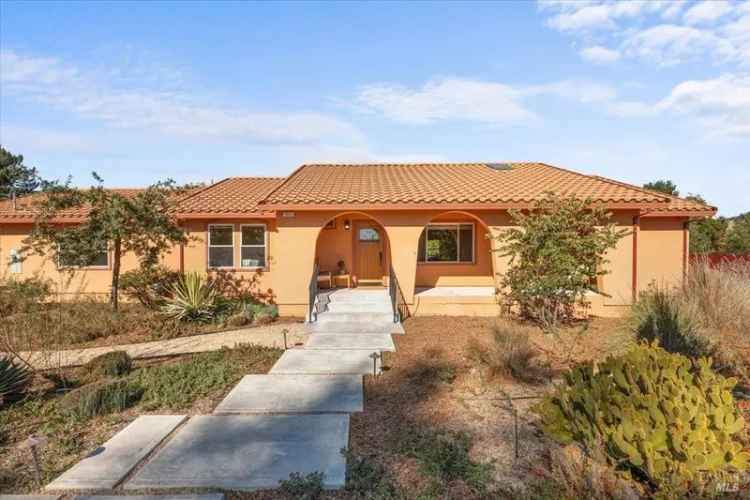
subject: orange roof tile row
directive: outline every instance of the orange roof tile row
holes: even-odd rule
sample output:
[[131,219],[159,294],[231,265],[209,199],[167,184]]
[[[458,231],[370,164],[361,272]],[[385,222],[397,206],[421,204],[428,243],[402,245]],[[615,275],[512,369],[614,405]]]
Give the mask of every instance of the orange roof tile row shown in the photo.
[[541,163],[426,163],[420,164],[321,164],[303,165],[267,197],[262,203],[271,206],[337,205],[356,204],[398,205],[451,204],[470,204],[485,205],[534,203],[551,191],[563,196],[572,195],[610,204],[669,205],[669,197],[633,186],[571,171]]
[[[439,205],[470,205],[479,208],[526,206],[542,198],[551,191],[561,195],[588,198],[614,208],[639,208],[645,213],[666,214],[712,215],[717,209],[697,202],[667,195],[598,176],[586,175],[542,163],[425,163],[421,164],[319,164],[303,165],[288,177],[233,177],[193,191],[181,200],[176,210],[179,218],[244,217],[272,217],[275,210],[348,206],[416,209]],[[33,220],[34,212],[30,204],[38,195],[17,199],[17,208],[13,208],[10,201],[0,202],[0,219],[7,222]],[[82,219],[89,211],[84,207],[61,214],[61,219]],[[116,189],[125,195],[138,193],[140,189]]]
[[[42,201],[45,196],[45,193],[35,193],[30,195],[19,197],[14,202],[10,199],[0,200],[0,220],[4,220],[29,222],[33,221],[37,212],[34,206],[36,202]],[[88,215],[90,208],[85,205],[64,210],[59,213],[58,219],[74,221],[85,219]],[[145,190],[144,188],[108,188],[108,190],[122,195],[128,197],[132,197]]]
[[177,209],[178,215],[182,217],[196,214],[207,215],[214,214],[218,215],[227,214],[251,214],[260,212],[258,203],[283,182],[285,178],[277,177],[232,177],[213,184],[187,197],[180,202]]

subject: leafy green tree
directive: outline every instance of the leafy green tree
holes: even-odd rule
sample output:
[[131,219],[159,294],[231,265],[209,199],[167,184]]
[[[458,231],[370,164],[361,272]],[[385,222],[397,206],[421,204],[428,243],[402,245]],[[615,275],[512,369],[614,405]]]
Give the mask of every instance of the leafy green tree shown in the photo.
[[[103,188],[101,178],[93,174],[99,184],[89,189],[75,189],[65,185],[56,184],[45,189],[47,196],[36,205],[39,210],[31,235],[26,239],[23,255],[32,252],[43,255],[52,255],[71,270],[91,265],[100,259],[104,250],[112,253],[112,276],[110,302],[115,311],[118,307],[120,270],[122,253],[131,252],[136,255],[143,269],[156,265],[160,257],[173,245],[187,242],[187,236],[171,215],[173,206],[182,190],[171,181],[159,182],[133,195],[128,195]],[[61,225],[56,222],[60,213],[75,208],[88,210],[88,216],[84,222],[72,225]]]
[[643,185],[644,188],[674,196],[679,196],[679,192],[677,187],[675,183],[670,180],[659,180],[650,182]]
[[618,241],[627,234],[627,230],[617,228],[611,220],[611,215],[602,207],[594,205],[591,200],[582,200],[574,198],[561,198],[550,192],[546,198],[538,202],[531,211],[510,210],[514,226],[497,236],[502,254],[510,257],[510,268],[503,276],[503,286],[507,288],[510,298],[519,304],[522,314],[536,321],[545,329],[554,329],[560,321],[571,318],[576,304],[585,303],[585,292],[596,289],[597,278],[605,274],[606,252],[615,247]]
[[750,253],[750,213],[745,213],[735,218],[730,222],[726,239],[726,251],[732,253]]
[[725,243],[729,221],[725,218],[719,217],[717,218],[707,218],[690,222],[689,228],[690,248],[690,253],[695,254],[702,254],[723,251],[725,247]]
[[14,193],[18,196],[27,194],[39,188],[41,181],[38,175],[36,168],[25,165],[23,156],[14,154],[0,146],[0,199],[9,198]]

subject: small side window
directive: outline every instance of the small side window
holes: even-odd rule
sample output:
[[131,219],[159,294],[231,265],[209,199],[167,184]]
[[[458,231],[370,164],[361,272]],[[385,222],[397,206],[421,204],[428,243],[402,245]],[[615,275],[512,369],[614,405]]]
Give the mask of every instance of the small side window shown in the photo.
[[18,274],[22,273],[22,260],[18,251],[15,247],[10,252],[10,257],[9,261],[10,267],[10,272],[14,274]]

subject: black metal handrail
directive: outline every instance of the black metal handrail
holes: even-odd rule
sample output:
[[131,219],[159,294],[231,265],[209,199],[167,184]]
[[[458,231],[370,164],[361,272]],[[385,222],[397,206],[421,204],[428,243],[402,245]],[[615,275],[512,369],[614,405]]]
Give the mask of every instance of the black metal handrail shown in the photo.
[[397,323],[408,316],[408,311],[394,270],[392,266],[389,266],[389,294],[393,313],[394,323]]
[[316,304],[318,293],[318,282],[319,266],[317,262],[314,265],[312,276],[309,285],[309,298],[308,321],[311,323],[317,321],[317,315]]

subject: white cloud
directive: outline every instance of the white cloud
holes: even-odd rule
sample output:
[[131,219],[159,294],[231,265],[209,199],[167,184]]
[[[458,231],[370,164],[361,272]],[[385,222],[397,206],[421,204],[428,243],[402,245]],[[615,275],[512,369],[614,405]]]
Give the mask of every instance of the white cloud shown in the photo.
[[718,36],[711,32],[691,27],[668,24],[662,24],[637,32],[627,39],[623,45],[624,52],[629,55],[651,60],[659,64],[666,65],[676,64],[695,57],[711,54],[723,60],[731,60],[737,57],[737,48],[728,40]]
[[658,109],[694,117],[706,127],[710,135],[745,136],[750,137],[750,74],[746,75],[726,74],[714,79],[685,81],[674,87],[668,96],[661,100],[657,105]]
[[619,60],[621,56],[620,52],[618,50],[614,50],[601,46],[593,46],[591,47],[587,47],[579,51],[580,56],[585,60],[597,64],[610,64]]
[[[284,143],[301,143],[327,141],[362,144],[365,138],[352,124],[333,116],[312,112],[260,112],[239,107],[225,108],[212,106],[188,93],[154,86],[139,87],[121,84],[126,79],[115,69],[104,74],[90,73],[56,59],[23,56],[9,50],[1,50],[0,55],[0,82],[4,95],[40,102],[86,119],[96,120],[112,127],[176,136],[227,139],[255,142]],[[118,74],[117,81],[113,81],[113,74]]]
[[584,2],[567,2],[540,0],[540,11],[546,15],[548,25],[562,32],[579,37],[586,46],[596,45],[579,51],[582,58],[593,63],[614,62],[622,56],[641,59],[661,65],[672,65],[698,58],[709,58],[713,64],[735,64],[739,66],[750,66],[750,43],[747,39],[748,27],[745,17],[750,17],[750,2],[722,0],[710,0],[697,2],[684,0],[674,1],[659,0],[649,1],[632,0],[628,1],[600,0],[591,0]]
[[610,86],[594,82],[570,80],[564,80],[544,84],[522,87],[520,92],[525,96],[551,95],[585,104],[610,101],[616,97],[616,91]]
[[685,12],[683,17],[686,23],[693,25],[697,24],[713,22],[732,11],[732,7],[728,1],[716,0],[704,0],[692,6]]
[[401,85],[386,83],[367,85],[360,88],[354,100],[354,109],[361,112],[377,114],[395,122],[411,124],[430,124],[438,122],[472,122],[502,126],[534,123],[540,121],[540,117],[528,107],[534,100],[541,97],[554,97],[585,104],[604,103],[614,100],[616,96],[615,90],[609,86],[594,82],[570,80],[563,80],[534,85],[512,85],[501,82],[453,78],[432,79],[419,88],[411,88]]
[[471,121],[496,124],[511,124],[531,121],[536,119],[535,115],[523,107],[521,93],[511,86],[500,83],[453,78],[428,81],[422,88],[413,89],[400,85],[386,83],[367,85],[361,88],[356,97],[356,102],[360,110],[380,114],[396,122],[416,124],[428,124],[439,120],[458,121]]

